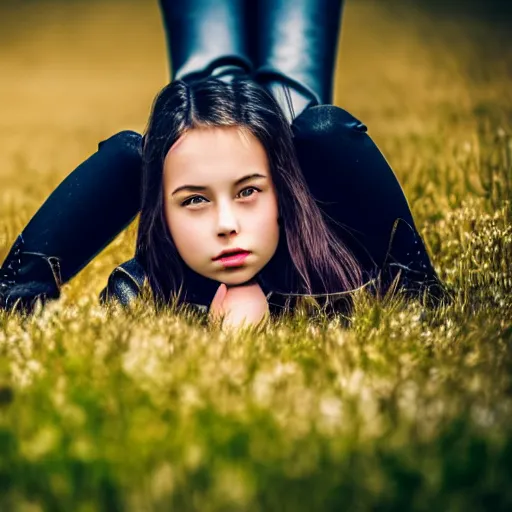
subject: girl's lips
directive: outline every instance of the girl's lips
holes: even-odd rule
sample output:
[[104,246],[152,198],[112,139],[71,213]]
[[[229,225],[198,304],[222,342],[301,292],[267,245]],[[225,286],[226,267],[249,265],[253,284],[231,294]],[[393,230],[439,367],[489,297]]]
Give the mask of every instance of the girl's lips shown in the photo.
[[250,256],[250,252],[240,252],[238,253],[232,254],[224,256],[215,260],[221,262],[224,267],[233,267],[242,265],[249,254]]

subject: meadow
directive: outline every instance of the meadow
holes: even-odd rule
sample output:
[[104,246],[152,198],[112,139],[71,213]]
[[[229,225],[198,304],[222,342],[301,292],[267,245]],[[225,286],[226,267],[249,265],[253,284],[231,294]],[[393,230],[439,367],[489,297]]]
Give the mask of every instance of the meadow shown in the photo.
[[[406,1],[351,0],[346,6],[341,34],[335,102],[363,121],[399,178],[439,276],[454,290],[454,302],[433,312],[395,296],[380,302],[361,295],[347,328],[339,318],[312,318],[300,311],[257,332],[224,333],[206,326],[189,310],[153,312],[139,300],[129,311],[101,308],[97,297],[115,266],[133,256],[137,220],[62,289],[61,298],[26,318],[0,312],[0,511],[207,511],[431,510],[512,510],[512,48],[502,22],[474,13],[415,8]],[[168,82],[169,73],[157,2],[130,1],[4,2],[0,7],[0,262],[38,207],[67,174],[96,150],[98,142],[123,129],[143,131],[154,94]]]

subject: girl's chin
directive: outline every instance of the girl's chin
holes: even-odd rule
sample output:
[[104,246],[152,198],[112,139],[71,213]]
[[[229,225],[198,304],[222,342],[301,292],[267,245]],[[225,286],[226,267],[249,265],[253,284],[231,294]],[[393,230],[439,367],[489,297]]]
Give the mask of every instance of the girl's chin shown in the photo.
[[250,279],[242,282],[229,284],[231,283],[227,283],[225,284],[229,287],[244,286],[248,286],[256,283],[257,281],[255,277],[254,277]]
[[249,274],[250,275],[244,274],[246,275],[234,276],[235,275],[226,277],[218,282],[223,283],[229,287],[247,285],[253,284],[256,280],[256,276]]

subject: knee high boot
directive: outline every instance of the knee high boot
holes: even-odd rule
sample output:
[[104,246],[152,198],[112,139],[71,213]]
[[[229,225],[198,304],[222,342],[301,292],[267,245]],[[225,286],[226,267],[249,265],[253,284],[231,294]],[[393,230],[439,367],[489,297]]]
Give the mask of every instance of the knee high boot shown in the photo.
[[253,3],[247,0],[250,5],[246,26],[250,27],[253,19],[257,19],[257,30],[256,41],[252,48],[256,70],[256,80],[267,87],[279,103],[291,123],[298,115],[308,107],[320,104],[332,103],[333,76],[337,53],[338,39],[344,0],[261,0]]
[[141,156],[141,135],[125,130],[100,143],[98,151],[81,164],[55,189],[19,235],[0,268],[0,308],[30,313],[39,297],[43,303],[48,299],[59,297],[61,285],[69,281],[123,229],[134,219],[140,208]]
[[171,60],[172,76],[174,80],[193,80],[213,76],[228,80],[236,75],[249,73],[253,70],[246,41],[245,26],[245,0],[159,0],[167,39],[168,54]]

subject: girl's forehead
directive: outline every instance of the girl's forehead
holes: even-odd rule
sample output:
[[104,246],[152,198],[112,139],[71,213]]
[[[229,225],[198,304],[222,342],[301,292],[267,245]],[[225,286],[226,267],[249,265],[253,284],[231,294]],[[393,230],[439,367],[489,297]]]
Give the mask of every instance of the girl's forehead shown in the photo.
[[268,165],[267,155],[260,141],[246,129],[236,126],[232,127],[202,127],[189,130],[178,139],[167,153],[164,164],[165,172],[177,175],[188,174],[192,171],[223,172],[235,171],[243,167],[266,169]]
[[199,145],[213,145],[217,148],[220,145],[226,144],[234,146],[239,146],[251,151],[253,146],[261,145],[258,140],[245,126],[228,126],[224,127],[210,126],[198,126],[190,129],[184,132],[175,142],[168,151],[171,152],[193,150],[197,150]]

